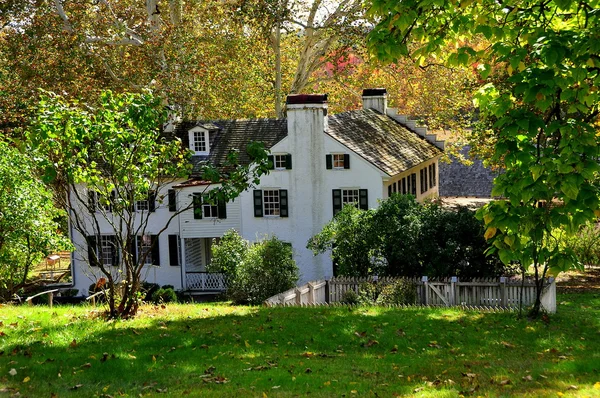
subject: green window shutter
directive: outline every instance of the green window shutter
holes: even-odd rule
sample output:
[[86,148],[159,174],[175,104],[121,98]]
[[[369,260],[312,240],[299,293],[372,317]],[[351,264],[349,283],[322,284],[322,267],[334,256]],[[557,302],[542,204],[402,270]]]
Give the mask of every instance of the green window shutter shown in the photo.
[[292,169],[292,156],[291,154],[287,154],[286,157],[286,169]]
[[280,217],[288,217],[288,191],[286,190],[279,190],[280,202]]
[[342,205],[341,190],[339,189],[336,189],[332,190],[333,213],[334,217],[342,208]]
[[193,201],[193,211],[194,219],[202,219],[202,197],[201,193],[193,193],[192,199]]
[[155,212],[156,208],[155,202],[156,198],[156,194],[155,191],[149,191],[148,194],[148,196],[149,212]]
[[160,258],[159,241],[159,237],[156,235],[151,235],[151,244],[152,264],[156,266],[160,266]]
[[168,192],[168,208],[170,212],[174,212],[177,210],[176,201],[176,191],[173,189],[169,189]]
[[225,200],[220,199],[217,203],[218,208],[217,210],[218,218],[221,219],[226,219],[227,217],[226,208],[226,204]]
[[254,216],[257,217],[263,217],[263,209],[262,194],[262,190],[254,190],[253,194],[254,212]]
[[326,169],[331,169],[333,168],[332,163],[332,156],[331,154],[327,154],[326,157]]
[[360,189],[359,192],[359,208],[363,210],[368,210],[368,190],[366,189]]
[[426,166],[423,170],[424,174],[424,186],[426,192],[429,188],[428,183],[428,169]]
[[406,194],[407,193],[407,189],[406,182],[407,178],[406,177],[402,179],[402,194]]
[[392,185],[389,185],[388,188],[388,197],[391,197],[392,195]]
[[177,235],[168,235],[169,258],[169,264],[172,266],[180,266],[179,243],[178,245],[179,236]]
[[434,163],[431,165],[432,169],[431,175],[432,181],[432,186],[436,186],[437,183],[436,178],[436,164]]
[[135,242],[136,242],[135,250],[137,254],[136,258],[136,262],[142,260],[145,262],[147,261],[147,257],[145,257],[144,253],[142,253],[141,249],[142,237],[140,236],[136,236]]
[[91,235],[86,237],[86,239],[88,247],[88,257],[89,265],[92,266],[99,266],[98,255],[98,244],[97,237],[93,235]]
[[344,154],[344,169],[350,169],[350,155],[348,154]]
[[269,164],[268,165],[268,169],[273,170],[275,167],[274,155],[268,155],[268,160]]
[[411,176],[411,192],[413,196],[416,196],[417,188],[416,182],[417,178],[416,173],[412,173]]
[[420,192],[421,194],[425,192],[424,185],[424,174],[423,169],[420,169]]
[[96,192],[92,190],[88,190],[88,209],[90,213],[92,213],[96,212],[97,208]]

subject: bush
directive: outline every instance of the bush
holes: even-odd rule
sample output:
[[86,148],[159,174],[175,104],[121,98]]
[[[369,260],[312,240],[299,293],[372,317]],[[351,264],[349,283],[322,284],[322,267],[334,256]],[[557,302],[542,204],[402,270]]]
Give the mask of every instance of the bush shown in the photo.
[[410,305],[416,303],[416,285],[412,282],[405,279],[401,279],[394,282],[383,286],[379,295],[376,300],[377,305]]
[[345,304],[351,305],[355,305],[359,303],[359,297],[357,293],[353,290],[348,290],[342,294],[342,298],[341,302]]
[[212,256],[212,262],[209,268],[209,272],[224,272],[227,277],[227,296],[234,302],[240,304],[259,304],[269,297],[294,287],[299,277],[299,270],[294,260],[291,246],[275,237],[268,238],[251,245],[245,241],[234,230],[226,233],[228,239],[223,239],[217,244],[213,245]]
[[564,245],[572,250],[581,264],[590,266],[600,264],[600,229],[598,225],[594,223],[589,223],[581,227],[581,228],[576,235],[564,238],[565,242]]
[[147,282],[143,281],[141,285],[140,292],[142,293],[141,296],[143,301],[148,302],[152,302],[154,293],[158,291],[160,288],[159,284]]
[[426,275],[431,277],[456,276],[467,278],[474,277],[497,276],[512,270],[507,269],[495,254],[487,255],[488,244],[484,238],[484,227],[482,221],[477,220],[473,211],[463,208],[448,210],[435,203],[419,204],[413,196],[394,194],[388,199],[382,201],[376,210],[363,211],[351,206],[346,206],[321,232],[310,239],[307,247],[317,254],[332,249],[332,259],[338,266],[335,275],[352,276],[405,276],[409,277]]
[[161,288],[155,291],[152,296],[152,302],[155,304],[169,303],[173,302],[177,302],[177,295],[173,288],[169,287],[167,288]]

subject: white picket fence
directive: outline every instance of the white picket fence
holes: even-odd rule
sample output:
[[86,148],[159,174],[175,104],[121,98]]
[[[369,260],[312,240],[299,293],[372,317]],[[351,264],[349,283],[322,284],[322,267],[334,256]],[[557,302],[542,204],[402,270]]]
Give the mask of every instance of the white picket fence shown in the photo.
[[[416,286],[416,304],[431,306],[460,306],[502,308],[517,308],[522,299],[522,304],[526,306],[533,305],[535,301],[536,288],[534,282],[527,278],[523,284],[521,279],[504,277],[496,278],[475,278],[462,281],[456,277],[437,279],[432,279],[425,276],[421,278],[407,279]],[[314,281],[287,291],[267,299],[264,304],[268,306],[283,305],[313,305],[338,303],[343,300],[345,292],[352,290],[358,293],[360,285],[366,282],[373,282],[374,278],[338,277],[325,281]],[[556,284],[554,278],[548,278],[544,283],[545,287],[541,299],[541,304],[548,313],[556,313]],[[398,279],[386,277],[384,278],[375,278],[377,284],[390,284]]]

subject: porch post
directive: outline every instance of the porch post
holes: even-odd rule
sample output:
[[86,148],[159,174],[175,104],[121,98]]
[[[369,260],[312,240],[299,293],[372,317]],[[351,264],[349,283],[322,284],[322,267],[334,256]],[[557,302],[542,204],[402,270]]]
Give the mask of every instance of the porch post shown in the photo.
[[181,274],[182,290],[187,290],[186,270],[186,265],[185,244],[185,239],[180,236],[180,241],[181,261]]

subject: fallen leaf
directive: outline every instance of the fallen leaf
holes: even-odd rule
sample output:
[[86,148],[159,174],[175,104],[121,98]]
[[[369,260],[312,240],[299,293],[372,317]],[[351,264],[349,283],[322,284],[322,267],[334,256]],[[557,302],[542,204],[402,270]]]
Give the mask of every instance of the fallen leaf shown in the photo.
[[244,342],[246,347],[248,348],[252,346],[248,343],[248,340],[245,340]]
[[533,379],[531,375],[526,375],[528,376],[524,376],[522,379],[525,381],[532,381]]
[[82,384],[77,384],[73,386],[69,389],[72,390],[76,390],[82,387],[84,385]]
[[578,387],[574,385],[570,385],[567,389],[568,390],[577,390],[578,388]]
[[355,332],[354,334],[358,337],[365,337],[367,333],[368,332],[364,331],[362,332]]
[[469,378],[474,378],[478,375],[474,373],[462,373],[463,376]]
[[17,373],[16,369],[14,368],[12,368],[9,372],[9,373],[11,376],[15,376]]
[[31,380],[29,376],[28,376],[23,379],[23,383],[27,383]]
[[599,390],[600,390],[600,382],[596,382],[593,387],[594,389]]
[[407,334],[403,331],[404,330],[400,328],[400,330],[399,328],[396,332],[396,334],[399,336],[404,336]]
[[75,339],[74,338],[70,344],[70,347],[73,348],[77,347],[77,343]]
[[108,358],[109,354],[105,352],[104,351],[102,358],[100,360],[101,362],[105,362]]
[[81,369],[87,369],[91,368],[92,364],[91,366],[91,363],[86,363],[80,366]]
[[504,379],[506,380],[502,380],[498,383],[501,385],[507,385],[511,384],[511,381],[508,379]]
[[310,368],[305,368],[307,369],[303,372],[306,373],[312,373],[312,369]]
[[417,388],[416,388],[412,391],[415,393],[419,392],[425,389],[423,388],[425,387],[419,387]]
[[371,347],[371,346],[379,344],[380,343],[376,340],[370,340],[366,343],[366,347]]
[[515,348],[515,345],[512,344],[508,342],[502,341],[501,343],[504,347],[509,348]]

